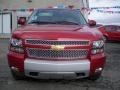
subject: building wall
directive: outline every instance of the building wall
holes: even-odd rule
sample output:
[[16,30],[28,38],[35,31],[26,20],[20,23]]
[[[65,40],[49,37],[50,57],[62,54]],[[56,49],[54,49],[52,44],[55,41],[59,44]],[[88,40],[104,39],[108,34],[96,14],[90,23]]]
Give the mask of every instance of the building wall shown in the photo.
[[49,6],[64,5],[73,5],[77,8],[79,8],[83,6],[82,0],[30,0],[33,2],[28,2],[28,0],[0,0],[0,8],[3,9],[10,8],[8,9],[12,9],[27,8],[45,8]]
[[[46,8],[50,6],[55,6],[62,5],[66,6],[70,5],[74,5],[75,8],[80,9],[88,4],[82,4],[86,2],[84,1],[88,1],[86,0],[31,0],[33,2],[28,2],[29,0],[0,0],[0,10],[5,9],[11,10],[10,9],[12,10],[21,9],[39,8]],[[12,13],[12,29],[13,31],[16,27],[17,29],[17,20],[18,12],[8,11]],[[24,14],[26,13],[28,12],[24,12]],[[84,11],[83,13],[85,13]]]

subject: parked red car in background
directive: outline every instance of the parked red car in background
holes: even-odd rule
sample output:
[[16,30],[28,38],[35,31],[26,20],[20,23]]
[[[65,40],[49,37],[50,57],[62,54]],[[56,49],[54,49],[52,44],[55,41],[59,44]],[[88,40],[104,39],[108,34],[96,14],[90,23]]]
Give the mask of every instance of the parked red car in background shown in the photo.
[[106,25],[102,26],[99,26],[98,29],[102,32],[104,36],[104,40],[106,41],[107,40],[116,41],[120,41],[120,26],[118,25]]

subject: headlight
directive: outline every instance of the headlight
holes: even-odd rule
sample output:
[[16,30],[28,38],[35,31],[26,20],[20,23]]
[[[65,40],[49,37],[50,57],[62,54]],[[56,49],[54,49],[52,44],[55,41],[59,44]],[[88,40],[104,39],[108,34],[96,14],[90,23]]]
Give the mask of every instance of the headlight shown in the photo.
[[16,52],[21,53],[25,52],[24,51],[22,47],[22,41],[23,40],[19,39],[12,38],[10,41],[10,50]]
[[104,41],[102,40],[98,40],[100,41],[93,41],[93,48],[102,48],[104,45]]
[[104,50],[104,41],[103,40],[99,40],[97,41],[93,41],[92,53],[91,51],[92,54],[102,53]]
[[10,41],[11,45],[15,47],[22,47],[22,40],[20,40],[12,38]]

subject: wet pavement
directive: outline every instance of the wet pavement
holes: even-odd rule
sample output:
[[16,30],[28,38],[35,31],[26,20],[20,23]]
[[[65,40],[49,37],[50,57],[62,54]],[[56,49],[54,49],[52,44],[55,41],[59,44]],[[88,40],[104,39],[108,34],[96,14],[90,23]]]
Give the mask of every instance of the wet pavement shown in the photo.
[[120,43],[116,42],[112,42],[106,43],[105,50],[106,50],[107,58],[106,65],[101,77],[97,81],[93,81],[85,79],[75,80],[38,80],[34,79],[18,80],[18,81],[13,79],[13,77],[11,75],[10,70],[8,66],[6,55],[7,53],[9,40],[7,39],[0,39],[0,90],[120,90]]

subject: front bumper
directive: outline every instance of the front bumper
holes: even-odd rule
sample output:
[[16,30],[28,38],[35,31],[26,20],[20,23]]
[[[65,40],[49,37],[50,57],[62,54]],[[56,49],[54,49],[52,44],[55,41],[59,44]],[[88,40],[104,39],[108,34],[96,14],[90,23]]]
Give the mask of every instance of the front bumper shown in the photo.
[[54,79],[58,78],[56,79],[60,78],[58,79],[63,78],[79,78],[88,77],[90,72],[90,61],[88,59],[84,60],[68,61],[48,61],[40,60],[26,59],[24,62],[25,75],[31,77],[43,79]]
[[[17,72],[23,75],[25,74],[27,76],[38,78],[40,78],[40,74],[42,79],[43,75],[45,79],[45,77],[51,78],[50,77],[52,76],[53,78],[59,76],[63,77],[64,76],[74,76],[75,78],[79,77],[80,78],[85,77],[92,76],[96,74],[96,69],[103,68],[104,68],[105,63],[106,59],[106,57],[104,53],[95,55],[91,55],[90,58],[90,59],[81,60],[73,61],[54,61],[46,60],[48,61],[43,60],[31,59],[26,58],[24,54],[20,54],[12,52],[10,52],[7,54],[8,58],[8,63],[10,68],[12,69],[13,67],[17,69]],[[32,75],[30,72],[33,72],[33,73]],[[38,72],[37,74],[35,73],[34,72]],[[85,74],[85,75],[83,74],[84,72]]]

